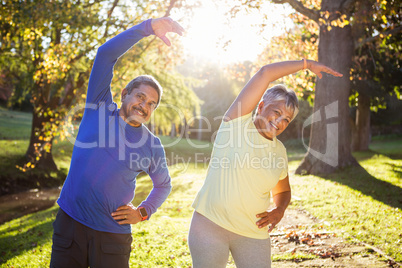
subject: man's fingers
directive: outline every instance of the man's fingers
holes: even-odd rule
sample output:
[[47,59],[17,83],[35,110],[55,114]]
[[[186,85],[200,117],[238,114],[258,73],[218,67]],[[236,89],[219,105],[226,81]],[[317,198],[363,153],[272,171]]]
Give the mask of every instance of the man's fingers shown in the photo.
[[171,43],[169,39],[165,36],[159,36],[159,37],[167,46],[171,46]]
[[118,220],[122,220],[127,219],[127,216],[125,215],[117,215],[112,217],[114,218],[112,219]]
[[118,218],[117,217],[123,218],[128,216],[129,215],[129,211],[121,211],[117,212],[114,212],[110,215],[114,218]]
[[118,224],[121,225],[125,224],[129,224],[131,223],[127,220],[121,220],[123,221],[118,221]]
[[115,210],[118,211],[125,210],[131,208],[127,205],[124,205],[119,207]]
[[173,22],[173,26],[174,32],[175,32],[180,35],[182,36],[184,31],[184,29],[178,22],[174,21]]
[[[155,27],[154,29],[155,35],[159,37],[167,46],[171,46],[171,42],[170,41],[166,36],[167,33],[172,32],[173,32],[182,36],[184,31],[184,29],[179,23],[168,17],[165,18],[157,19],[156,19],[154,23],[155,23]],[[159,22],[161,23],[156,23]]]
[[111,214],[113,215],[119,215],[128,214],[130,210],[128,209],[119,209],[121,210],[116,210],[116,211]]
[[130,209],[122,209],[118,210],[114,211],[116,212],[111,213],[111,215],[112,217],[124,215],[129,215],[130,211]]

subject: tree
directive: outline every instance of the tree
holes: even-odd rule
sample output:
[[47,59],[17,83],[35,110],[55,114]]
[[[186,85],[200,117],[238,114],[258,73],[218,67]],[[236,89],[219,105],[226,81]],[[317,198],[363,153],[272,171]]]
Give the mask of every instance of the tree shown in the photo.
[[[65,116],[74,106],[84,101],[86,84],[96,50],[108,38],[145,19],[169,14],[174,5],[183,6],[183,1],[178,0],[164,1],[139,1],[110,0],[92,1],[88,0],[72,1],[48,1],[44,0],[26,1],[2,1],[1,5],[0,38],[0,70],[14,83],[14,101],[29,96],[33,107],[33,118],[30,142],[26,155],[29,162],[20,169],[25,170],[36,166],[48,170],[57,170],[52,154],[52,146],[54,138],[58,135],[62,136],[66,134],[60,131],[60,126],[67,123]],[[161,53],[165,52],[154,38],[145,40],[137,49],[132,60],[135,69],[144,68],[145,57],[150,55],[144,51],[157,51]],[[157,73],[172,62],[172,55],[166,53],[167,57],[160,58],[153,73]],[[191,94],[188,88],[184,88],[182,94]],[[121,74],[124,70],[115,70]],[[170,95],[168,90],[165,95]]]
[[357,151],[368,150],[371,136],[370,125],[371,127],[371,110],[383,109],[388,105],[386,100],[393,95],[399,95],[402,90],[401,65],[400,61],[402,48],[400,18],[400,1],[362,1],[356,4],[354,19],[357,23],[353,24],[353,30],[355,38],[355,50],[351,72],[351,78],[353,94],[351,99],[352,103],[356,108],[356,113],[355,120],[352,125],[352,150]]
[[214,140],[217,129],[218,130],[224,114],[236,97],[235,91],[240,91],[241,87],[235,84],[234,80],[230,79],[229,74],[220,68],[219,64],[207,62],[202,59],[195,59],[193,58],[188,60],[185,64],[180,67],[179,71],[183,73],[184,75],[198,79],[197,83],[194,84],[194,92],[202,102],[200,109],[199,117],[195,116],[189,123],[197,124],[191,132],[189,137],[212,141]]
[[[378,38],[382,35],[394,34],[400,32],[400,27],[395,27],[395,24],[388,26],[393,30],[387,31],[384,27],[378,30],[379,34],[374,37],[375,31],[371,31],[371,35],[368,39],[356,30],[360,25],[358,13],[362,10],[360,5],[365,2],[370,9],[369,14],[373,15],[383,3],[387,4],[387,1],[377,1],[325,0],[320,1],[314,0],[271,0],[277,4],[288,4],[295,9],[298,13],[312,21],[319,27],[318,40],[318,60],[344,74],[343,79],[337,79],[330,77],[325,77],[316,82],[314,104],[314,112],[310,122],[311,126],[310,141],[307,153],[296,172],[303,174],[307,173],[316,174],[334,172],[339,169],[351,165],[359,165],[352,155],[350,143],[351,138],[349,110],[349,97],[351,89],[350,74],[355,48]],[[258,7],[263,1],[249,0],[245,4]],[[394,1],[388,1],[392,5]]]

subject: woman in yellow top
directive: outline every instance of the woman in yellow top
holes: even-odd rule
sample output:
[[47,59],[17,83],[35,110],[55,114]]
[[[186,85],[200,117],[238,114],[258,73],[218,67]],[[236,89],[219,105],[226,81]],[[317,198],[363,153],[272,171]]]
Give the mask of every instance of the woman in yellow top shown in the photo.
[[[269,83],[285,76],[307,68],[316,74],[321,78],[323,72],[339,77],[343,75],[315,61],[304,59],[300,61],[290,61],[275,63],[263,66],[250,80],[227,111],[219,129],[214,143],[214,147],[205,182],[198,194],[193,204],[195,210],[191,224],[188,240],[194,268],[202,268],[225,267],[230,253],[233,257],[237,267],[250,267],[254,268],[271,266],[269,233],[282,218],[291,198],[291,193],[287,168],[286,149],[276,137],[283,132],[298,113],[298,101],[295,93],[281,85],[275,86],[267,90]],[[271,191],[275,207],[268,210]],[[258,103],[256,115],[253,119],[251,113]]]

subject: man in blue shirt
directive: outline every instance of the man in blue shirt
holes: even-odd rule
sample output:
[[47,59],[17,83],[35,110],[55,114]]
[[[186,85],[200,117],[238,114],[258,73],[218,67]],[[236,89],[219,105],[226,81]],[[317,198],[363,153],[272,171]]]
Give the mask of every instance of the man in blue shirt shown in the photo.
[[[171,182],[166,162],[164,149],[159,139],[150,132],[143,123],[147,121],[160,102],[162,90],[159,84],[153,77],[145,75],[135,78],[123,89],[121,94],[122,104],[120,110],[112,99],[110,87],[113,75],[113,68],[119,57],[144,37],[154,34],[170,46],[170,42],[164,34],[172,32],[182,35],[183,29],[176,21],[166,18],[149,19],[119,34],[99,47],[94,63],[88,85],[86,107],[74,147],[69,173],[64,184],[58,202],[60,208],[54,223],[54,229],[51,262],[50,267],[128,267],[132,239],[131,232],[131,225],[150,218],[166,199],[171,190]],[[134,197],[137,174],[145,172],[152,178],[153,188],[147,198],[136,208],[130,203]]]

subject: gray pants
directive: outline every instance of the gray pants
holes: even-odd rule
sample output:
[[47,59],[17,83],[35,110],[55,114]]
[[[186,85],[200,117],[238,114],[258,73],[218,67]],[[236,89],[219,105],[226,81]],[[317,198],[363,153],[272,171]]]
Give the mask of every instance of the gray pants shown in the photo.
[[60,209],[53,224],[54,229],[52,250],[50,268],[85,268],[89,267],[102,268],[108,268],[112,267],[121,268],[128,268],[131,249],[132,238],[131,234],[119,234],[96,231],[76,221],[66,214],[63,210]]
[[271,246],[270,239],[254,239],[238,235],[223,228],[214,223],[199,213],[194,212],[190,228],[188,241],[193,263],[193,268],[219,268],[226,267],[230,251],[237,268],[267,268],[271,267]]

